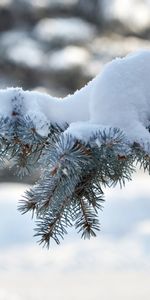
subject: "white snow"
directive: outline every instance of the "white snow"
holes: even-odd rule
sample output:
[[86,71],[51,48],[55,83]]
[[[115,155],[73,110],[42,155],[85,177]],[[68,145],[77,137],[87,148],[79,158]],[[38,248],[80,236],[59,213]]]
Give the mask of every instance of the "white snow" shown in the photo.
[[68,70],[72,70],[72,68],[77,68],[84,67],[87,63],[89,60],[90,56],[88,52],[83,48],[75,46],[68,46],[63,49],[55,51],[54,53],[50,53],[50,57],[48,63],[49,66],[52,70],[61,72],[64,71]]
[[[23,98],[22,97],[23,106],[22,104],[23,114],[27,114],[32,111],[32,117],[37,128],[39,128],[39,122],[47,124],[47,122],[53,122],[62,123],[66,122],[70,124],[66,132],[76,137],[87,141],[90,136],[97,130],[112,127],[120,128],[125,134],[128,140],[132,142],[146,143],[150,143],[150,134],[146,128],[146,127],[150,125],[150,84],[149,80],[150,74],[150,51],[146,50],[140,50],[129,55],[123,58],[118,58],[107,64],[104,68],[101,73],[96,76],[91,82],[73,95],[69,95],[63,99],[32,91],[27,91],[19,90]],[[15,93],[17,97],[18,89],[16,88],[11,88],[4,90],[0,90],[0,102],[1,100],[0,110],[1,114],[11,114],[12,99]],[[35,115],[38,114],[37,121]]]
[[[89,122],[74,122],[72,123],[71,123],[67,130],[65,132],[66,134],[70,134],[76,137],[77,139],[82,140],[86,142],[90,139],[90,137],[94,135],[94,133],[96,133],[100,131],[103,132],[105,130],[106,134],[108,129],[109,132],[110,126],[105,126],[100,124],[96,124]],[[97,141],[97,145],[98,143],[100,147],[99,141]]]
[[29,38],[21,38],[14,46],[13,44],[9,50],[8,48],[8,52],[7,55],[9,59],[13,61],[17,64],[28,66],[30,68],[36,68],[41,67],[42,64],[44,64],[44,60],[45,58],[43,53],[39,46],[36,42]]
[[73,17],[69,18],[45,18],[38,22],[33,31],[33,33],[38,40],[41,40],[45,42],[51,42],[65,44],[76,43],[78,44],[86,42],[91,40],[91,39],[95,34],[95,27],[78,17]]

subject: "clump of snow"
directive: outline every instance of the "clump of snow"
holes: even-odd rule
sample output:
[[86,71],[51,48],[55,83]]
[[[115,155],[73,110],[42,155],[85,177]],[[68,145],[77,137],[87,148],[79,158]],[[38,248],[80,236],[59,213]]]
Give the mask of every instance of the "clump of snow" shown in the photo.
[[81,67],[87,64],[88,61],[90,56],[89,55],[88,51],[80,47],[74,46],[68,46],[63,49],[56,51],[55,52],[50,54],[50,56],[48,64],[51,69],[55,71],[63,71],[70,70],[74,67]]
[[9,30],[1,35],[1,49],[0,49],[3,54],[4,58],[16,64],[20,65],[24,67],[25,66],[31,68],[42,68],[45,62],[45,56],[42,48],[39,43],[32,38],[28,36],[26,31],[20,30],[17,31],[13,30]]
[[9,117],[10,117],[12,113],[13,107],[12,103],[11,103],[18,91],[18,89],[9,88],[9,89],[4,90],[0,90],[0,116]]
[[[71,123],[69,127],[66,129],[65,134],[70,134],[74,136],[78,139],[80,140],[84,140],[87,143],[92,136],[96,133],[105,131],[107,134],[107,130],[108,132],[110,128],[109,126],[104,126],[100,124],[94,124],[90,122],[82,122],[78,121],[80,122],[75,122]],[[99,147],[98,140],[96,142],[97,143]]]
[[95,34],[95,27],[93,27],[87,22],[81,19],[76,17],[71,17],[73,18],[59,18],[49,19],[51,18],[42,19],[35,27],[33,33],[37,39],[39,39],[45,42],[59,44],[63,44],[78,43],[76,44],[84,43],[91,40],[91,39]]
[[117,127],[124,131],[128,138],[132,141],[141,142],[142,140],[147,143],[150,142],[150,135],[146,127],[150,126],[150,96],[149,79],[150,67],[149,69],[150,61],[150,51],[138,51],[123,58],[118,58],[106,65],[101,74],[98,75],[93,82],[94,86],[91,92],[91,98],[95,100],[90,102],[90,121],[93,123],[99,123],[103,125],[109,125],[113,127]]
[[23,41],[22,39],[18,41],[8,49],[7,54],[7,55],[9,59],[17,64],[25,66],[27,66],[30,68],[38,68],[42,66],[45,60],[45,58],[43,52],[37,42],[33,40],[30,38],[26,38],[24,37]]
[[[131,54],[123,58],[118,58],[107,64],[104,68],[101,73],[96,76],[91,82],[73,95],[69,95],[63,99],[59,99],[48,95],[32,91],[20,91],[23,98],[23,106],[24,114],[29,114],[33,111],[35,116],[37,113],[37,121],[34,116],[34,122],[37,128],[39,128],[39,117],[41,121],[40,129],[49,122],[63,123],[66,122],[70,124],[66,132],[81,140],[87,141],[94,132],[106,128],[112,128],[116,127],[122,130],[125,134],[127,139],[132,143],[137,142],[143,145],[143,143],[147,144],[150,143],[150,134],[148,128],[150,125],[150,85],[149,81],[150,71],[150,51],[146,50],[142,50]],[[0,90],[0,102],[1,100],[0,110],[1,114],[10,114],[12,104],[11,100],[16,89],[12,89]]]

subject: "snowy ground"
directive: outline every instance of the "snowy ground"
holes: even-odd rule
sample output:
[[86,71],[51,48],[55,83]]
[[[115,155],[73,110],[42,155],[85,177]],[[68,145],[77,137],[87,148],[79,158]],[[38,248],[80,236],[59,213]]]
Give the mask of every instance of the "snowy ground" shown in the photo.
[[150,177],[143,175],[139,175],[135,180],[127,184],[125,189],[119,190],[119,188],[113,189],[106,191],[106,200],[103,211],[100,215],[101,221],[101,232],[96,239],[88,241],[84,241],[72,232],[66,236],[65,241],[59,246],[53,245],[51,250],[41,249],[32,238],[33,228],[29,216],[20,216],[16,209],[17,205],[17,199],[20,199],[26,186],[11,184],[1,184],[0,205],[0,300],[39,300],[43,299],[62,300],[96,300],[100,299],[107,300],[126,300],[150,300],[150,203],[149,199],[150,191]]

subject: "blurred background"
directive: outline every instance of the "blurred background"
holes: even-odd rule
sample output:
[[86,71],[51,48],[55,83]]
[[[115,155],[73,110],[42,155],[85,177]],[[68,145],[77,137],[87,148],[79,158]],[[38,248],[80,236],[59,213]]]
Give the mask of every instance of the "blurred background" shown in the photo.
[[[72,229],[60,246],[56,246],[52,243],[51,249],[47,251],[36,244],[36,240],[32,238],[34,226],[30,216],[21,216],[17,210],[17,202],[22,196],[27,187],[34,181],[35,177],[24,178],[23,184],[7,170],[0,170],[0,300],[38,300],[43,299],[64,300],[96,300],[100,299],[107,300],[126,300],[150,300],[150,180],[148,176],[139,172],[132,181],[128,183],[124,189],[117,188],[106,190],[104,209],[100,214],[101,226],[101,231],[96,238],[89,241],[82,241]],[[62,97],[82,87],[100,71],[105,63],[117,56],[123,56],[132,51],[142,48],[150,48],[150,0],[145,0],[0,0],[0,88],[20,86],[24,89],[43,91],[55,96]]]

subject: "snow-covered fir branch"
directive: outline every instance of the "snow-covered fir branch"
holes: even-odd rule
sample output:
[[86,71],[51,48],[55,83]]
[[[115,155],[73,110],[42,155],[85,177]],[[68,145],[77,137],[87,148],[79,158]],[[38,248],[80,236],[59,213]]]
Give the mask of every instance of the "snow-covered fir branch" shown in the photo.
[[102,208],[103,196],[103,187],[118,184],[124,185],[126,180],[130,180],[135,168],[135,163],[140,163],[141,167],[150,172],[150,87],[149,82],[150,66],[150,51],[142,50],[129,55],[124,58],[118,58],[107,64],[101,73],[87,85],[77,92],[62,99],[55,98],[48,95],[32,91],[24,91],[20,88],[9,88],[0,92],[0,160],[3,165],[7,159],[12,161],[12,166],[17,174],[21,176],[31,173],[34,166],[41,169],[41,176],[36,184],[26,193],[19,206],[19,210],[23,213],[31,211],[35,217],[37,225],[35,235],[39,237],[39,241],[49,246],[52,237],[57,243],[63,238],[68,226],[74,225],[84,238],[96,235],[96,231],[100,229],[98,210]]

